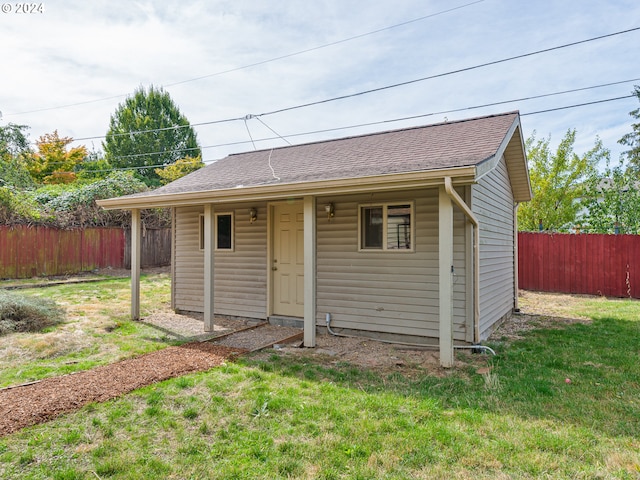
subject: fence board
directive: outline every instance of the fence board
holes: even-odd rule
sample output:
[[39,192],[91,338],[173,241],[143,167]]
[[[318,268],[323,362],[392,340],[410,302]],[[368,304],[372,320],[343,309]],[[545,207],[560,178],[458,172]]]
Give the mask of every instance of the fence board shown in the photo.
[[[118,228],[97,228],[62,230],[45,227],[13,226],[0,226],[0,278],[29,278],[35,276],[49,276],[70,274],[102,268],[130,268],[130,249],[128,245],[129,230]],[[143,238],[141,264],[146,267],[165,266],[170,265],[171,257],[171,229],[151,229],[146,231]]]
[[520,232],[518,238],[519,285],[521,289],[554,292],[600,295],[618,297],[640,298],[640,236],[633,235],[567,234],[557,234],[526,232]]

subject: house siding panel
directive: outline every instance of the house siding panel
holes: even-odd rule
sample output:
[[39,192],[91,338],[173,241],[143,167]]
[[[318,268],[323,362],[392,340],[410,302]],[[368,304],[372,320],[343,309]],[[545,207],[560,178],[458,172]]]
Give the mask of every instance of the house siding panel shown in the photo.
[[[409,192],[343,196],[318,200],[317,245],[317,323],[323,326],[326,313],[332,314],[332,327],[437,338],[439,327],[438,214],[438,194],[436,189]],[[358,251],[358,206],[389,202],[407,203],[414,202],[416,232],[414,252]],[[456,211],[454,221],[454,264],[457,278],[462,279],[454,284],[454,335],[457,340],[465,340],[466,313],[464,216]],[[330,201],[335,205],[335,216],[328,223],[323,206]]]
[[[233,204],[214,206],[215,213],[234,213],[234,251],[215,251],[214,290],[214,314],[266,319],[267,225],[266,204],[258,205]],[[204,297],[203,293],[204,277],[204,252],[199,250],[199,215],[204,212],[202,207],[176,208],[175,307],[180,310],[200,312],[204,311]],[[257,208],[258,218],[254,223],[250,223],[248,212],[250,207]]]
[[199,250],[199,215],[204,211],[202,207],[180,207],[175,209],[175,255],[174,262],[175,308],[178,310],[203,312],[204,298],[203,294],[204,274],[204,253]]
[[513,258],[514,246],[514,201],[508,171],[503,157],[495,168],[483,178],[472,189],[472,208],[480,223],[480,326],[481,338],[485,339],[491,331],[492,326],[504,316],[511,313],[514,305],[514,262]]

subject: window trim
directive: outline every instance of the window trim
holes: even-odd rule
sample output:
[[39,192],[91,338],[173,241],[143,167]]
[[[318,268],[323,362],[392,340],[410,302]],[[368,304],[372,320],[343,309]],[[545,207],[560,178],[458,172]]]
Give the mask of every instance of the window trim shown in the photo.
[[[382,252],[405,253],[411,253],[415,252],[415,234],[416,228],[415,205],[415,201],[390,201],[388,202],[380,202],[374,203],[358,204],[358,252]],[[410,234],[411,248],[407,249],[391,249],[387,247],[388,241],[388,207],[394,207],[403,206],[408,205],[410,209]],[[363,247],[363,230],[362,225],[364,208],[375,208],[382,207],[382,238],[383,240],[381,248]]]
[[[234,218],[234,213],[230,211],[228,212],[214,212],[215,239],[214,248],[215,251],[226,252],[233,252],[235,248],[235,233],[234,229],[235,225]],[[230,242],[230,248],[222,248],[218,246],[219,235],[218,228],[218,216],[230,216],[230,233],[231,237]]]
[[[226,212],[214,212],[214,251],[221,252],[233,252],[235,249],[235,230],[234,211],[228,211]],[[231,216],[231,248],[220,248],[218,245],[218,216]],[[204,214],[199,214],[199,250],[204,252]]]

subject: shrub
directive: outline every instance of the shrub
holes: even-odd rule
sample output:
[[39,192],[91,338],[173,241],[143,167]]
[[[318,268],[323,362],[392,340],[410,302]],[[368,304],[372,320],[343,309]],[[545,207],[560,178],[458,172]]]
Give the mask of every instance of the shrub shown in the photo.
[[32,332],[39,331],[46,327],[61,323],[64,319],[64,310],[51,300],[26,296],[0,290],[0,336],[15,332]]
[[0,224],[4,225],[17,224],[25,224],[46,223],[40,211],[38,206],[31,198],[28,193],[19,191],[12,187],[0,186]]

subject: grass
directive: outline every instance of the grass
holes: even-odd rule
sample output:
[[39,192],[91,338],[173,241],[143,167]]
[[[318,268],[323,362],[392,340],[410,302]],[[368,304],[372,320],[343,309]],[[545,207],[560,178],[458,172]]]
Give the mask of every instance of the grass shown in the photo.
[[[96,283],[62,285],[45,288],[20,290],[19,295],[35,300],[53,301],[66,310],[66,319],[62,324],[39,333],[17,333],[0,337],[0,387],[78,371],[158,349],[174,342],[163,333],[140,322],[134,322],[129,319],[130,284],[128,279],[107,279]],[[160,309],[169,309],[169,275],[143,275],[141,280],[142,296],[141,313],[146,315]]]
[[59,323],[63,320],[64,312],[51,299],[36,298],[6,291],[0,290],[0,335],[4,335],[16,332],[36,332]]
[[541,322],[544,327],[528,332],[522,340],[499,339],[492,345],[499,352],[482,375],[476,374],[477,360],[469,353],[456,354],[468,366],[441,376],[404,377],[400,372],[386,375],[342,363],[329,364],[312,357],[295,357],[282,353],[253,355],[212,370],[151,385],[108,403],[90,405],[77,412],[0,439],[0,478],[113,479],[177,478],[184,479],[318,479],[497,478],[638,479],[640,470],[640,302],[585,299],[577,304],[575,313],[593,319],[587,323]]

